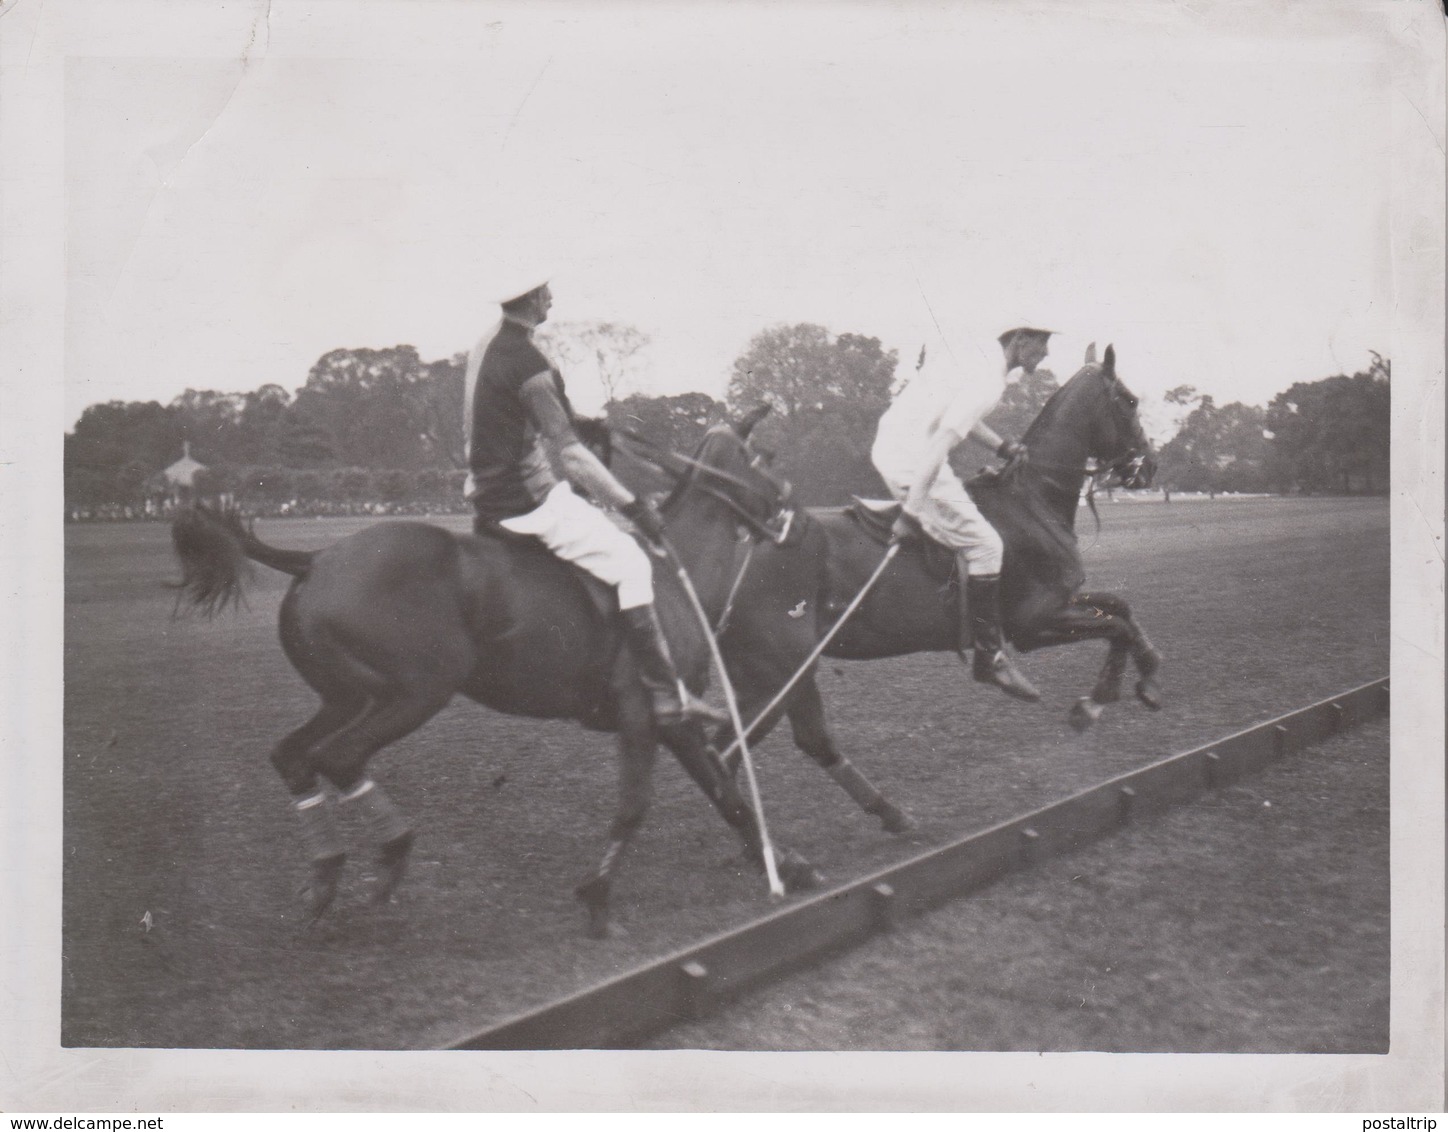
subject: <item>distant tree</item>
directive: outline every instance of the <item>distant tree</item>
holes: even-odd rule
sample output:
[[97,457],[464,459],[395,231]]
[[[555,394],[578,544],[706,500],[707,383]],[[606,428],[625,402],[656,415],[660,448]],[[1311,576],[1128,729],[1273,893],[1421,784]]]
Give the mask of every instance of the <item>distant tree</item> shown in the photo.
[[336,469],[331,473],[332,478],[329,490],[334,498],[355,502],[365,500],[371,496],[373,489],[372,474],[365,468],[352,467]]
[[63,469],[65,478],[75,482],[67,488],[67,497],[85,495],[93,503],[138,503],[143,497],[146,480],[182,456],[184,429],[176,412],[155,402],[127,402],[113,401],[88,407],[64,442]]
[[293,412],[302,413],[333,435],[335,462],[389,468],[414,468],[432,465],[437,454],[428,439],[437,421],[428,419],[428,398],[419,391],[429,375],[414,346],[401,345],[385,349],[336,349],[324,355],[313,366],[304,385],[298,392]]
[[682,394],[652,397],[635,394],[607,405],[607,421],[612,427],[629,429],[642,435],[657,444],[682,452],[691,452],[702,439],[706,429],[724,418],[725,405],[702,393],[693,392]]
[[[636,394],[609,403],[606,407],[606,422],[613,429],[630,431],[661,447],[687,454],[696,448],[711,425],[723,419],[726,413],[725,405],[702,393],[690,393],[653,397]],[[613,468],[634,490],[653,491],[665,489],[671,482],[654,468],[632,457],[629,442],[622,440],[614,444]]]
[[846,333],[834,338],[826,328],[811,324],[774,327],[757,335],[734,365],[727,396],[731,412],[743,413],[766,401],[775,411],[756,431],[760,444],[777,452],[777,469],[793,483],[800,503],[842,503],[850,494],[877,493],[882,489],[868,457],[878,419],[888,405],[897,357],[895,351],[883,352],[879,339]]
[[[1183,420],[1175,436],[1160,448],[1158,480],[1170,490],[1255,492],[1269,489],[1267,440],[1264,435],[1266,416],[1264,409],[1236,402],[1218,408],[1211,396],[1198,394],[1188,385],[1166,394],[1168,402],[1181,405],[1196,404]],[[1190,393],[1174,400],[1172,395],[1184,390]]]
[[596,371],[602,386],[605,403],[620,399],[637,380],[640,352],[651,341],[646,334],[629,324],[604,321],[578,321],[543,325],[536,334],[546,351],[565,370],[585,364]]
[[436,501],[454,498],[451,473],[442,469],[424,469],[416,474],[414,485],[415,498],[422,500]]
[[446,360],[426,364],[423,380],[412,387],[416,416],[422,425],[422,437],[429,456],[428,466],[440,469],[460,469],[466,466],[464,385],[467,354],[459,353]]
[[243,395],[243,403],[237,426],[236,447],[230,461],[239,465],[264,465],[280,460],[280,434],[293,397],[284,387],[268,382],[252,392]]
[[184,438],[190,442],[193,456],[203,464],[244,461],[248,456],[240,450],[240,426],[246,403],[245,395],[207,390],[188,389],[170,403],[169,407],[179,420]]
[[325,409],[314,402],[300,401],[288,411],[277,429],[276,450],[279,461],[285,467],[303,469],[332,467],[339,461],[338,444],[325,414]]
[[1279,489],[1334,493],[1385,492],[1389,486],[1391,362],[1376,354],[1368,370],[1350,376],[1340,375],[1309,383],[1298,383],[1274,397],[1267,410],[1266,427],[1271,433],[1269,472]]
[[271,465],[259,466],[249,466],[238,470],[236,478],[236,496],[242,503],[271,502],[282,502],[293,498],[296,474],[293,470]]
[[148,473],[159,470],[181,456],[183,429],[177,415],[156,402],[128,402],[112,401],[88,407],[67,439],[65,457],[67,466],[84,467],[103,472],[116,472],[130,461],[148,465]]

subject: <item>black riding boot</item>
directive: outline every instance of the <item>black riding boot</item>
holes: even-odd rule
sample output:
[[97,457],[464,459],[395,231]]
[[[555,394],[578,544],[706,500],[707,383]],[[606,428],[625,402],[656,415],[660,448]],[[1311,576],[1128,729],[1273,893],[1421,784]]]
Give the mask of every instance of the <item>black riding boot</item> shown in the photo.
[[967,574],[961,610],[960,638],[962,658],[966,647],[973,649],[972,670],[974,679],[978,682],[994,685],[1013,697],[1032,702],[1040,700],[1040,693],[1017,669],[1003,647],[1000,604],[1000,580],[998,575],[976,576]]
[[728,717],[692,695],[685,686],[675,670],[667,643],[652,604],[620,611],[627,639],[636,661],[640,679],[650,697],[655,722],[662,729],[669,729],[693,720],[717,724],[728,722]]

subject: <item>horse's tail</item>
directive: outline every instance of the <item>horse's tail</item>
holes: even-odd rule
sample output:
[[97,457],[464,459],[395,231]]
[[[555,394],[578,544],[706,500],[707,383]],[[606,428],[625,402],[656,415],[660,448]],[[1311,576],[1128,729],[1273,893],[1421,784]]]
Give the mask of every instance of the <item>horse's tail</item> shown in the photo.
[[182,580],[171,585],[178,590],[177,609],[184,602],[210,616],[241,601],[244,585],[251,577],[250,559],[297,578],[305,577],[310,570],[315,556],[314,552],[289,550],[272,547],[258,539],[235,510],[217,512],[198,505],[182,511],[172,523],[173,547],[182,569]]

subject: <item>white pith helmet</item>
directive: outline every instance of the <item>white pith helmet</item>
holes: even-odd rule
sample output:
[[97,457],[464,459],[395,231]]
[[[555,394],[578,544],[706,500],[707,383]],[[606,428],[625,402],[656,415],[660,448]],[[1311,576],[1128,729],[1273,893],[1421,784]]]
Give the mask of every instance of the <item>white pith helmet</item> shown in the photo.
[[1058,333],[1053,330],[1046,329],[1042,323],[1017,316],[1005,321],[1004,326],[997,339],[1004,347],[1018,331],[1049,336]]
[[491,300],[500,304],[506,304],[522,297],[548,284],[551,279],[549,269],[541,267],[514,268],[506,265],[500,265],[491,279],[489,290]]

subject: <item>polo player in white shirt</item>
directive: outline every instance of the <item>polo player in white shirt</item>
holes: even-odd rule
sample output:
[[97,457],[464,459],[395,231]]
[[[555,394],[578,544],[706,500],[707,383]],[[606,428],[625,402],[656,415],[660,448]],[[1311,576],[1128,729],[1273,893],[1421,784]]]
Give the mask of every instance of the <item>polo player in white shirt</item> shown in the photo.
[[894,497],[903,503],[903,513],[896,524],[895,538],[906,537],[916,523],[928,536],[956,553],[964,580],[957,649],[962,659],[971,650],[973,678],[1022,700],[1039,701],[1040,693],[1019,671],[1005,649],[1001,624],[1000,583],[1003,549],[1001,537],[980,512],[947,461],[952,450],[967,438],[976,439],[1003,458],[1014,459],[1025,451],[1018,442],[1002,440],[984,421],[1011,382],[1034,371],[1047,354],[1050,332],[1024,323],[1000,334],[1004,363],[994,363],[965,343],[939,338],[922,348],[916,368],[881,419],[870,457]]

